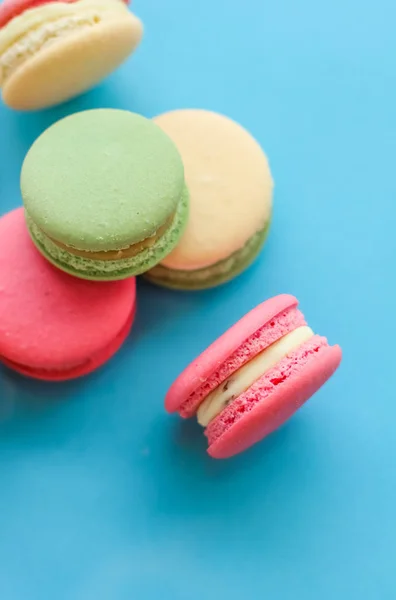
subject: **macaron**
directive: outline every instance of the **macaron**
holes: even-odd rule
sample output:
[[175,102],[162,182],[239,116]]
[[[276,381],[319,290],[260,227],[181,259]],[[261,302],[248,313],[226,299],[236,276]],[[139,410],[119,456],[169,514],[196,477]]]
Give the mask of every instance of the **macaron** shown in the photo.
[[42,380],[59,381],[71,379],[86,375],[101,366],[114,355],[129,334],[135,315],[135,278],[119,282],[95,283],[74,278],[56,269],[41,256],[33,245],[26,229],[23,209],[17,209],[0,218],[0,361],[10,368],[26,376]]
[[128,8],[127,3],[121,0],[5,0],[0,6],[0,85],[4,102],[10,107],[19,110],[32,110],[45,108],[65,101],[89,89],[117,68],[132,52],[140,42],[143,30],[142,23]]
[[208,440],[208,454],[218,459],[227,458],[242,452],[265,437],[283,424],[326,382],[339,366],[342,355],[340,346],[330,346],[326,338],[316,335],[307,324],[295,297],[288,295],[280,295],[261,304],[247,314],[200,355],[176,380],[167,394],[165,404],[167,411],[177,412],[184,418],[197,416],[198,421],[205,429],[205,434]]
[[190,215],[185,232],[177,247],[152,270],[146,275],[155,283],[172,288],[190,290],[209,288],[223,283],[236,277],[252,263],[260,251],[268,234],[272,207],[273,183],[267,158],[257,141],[241,126],[225,116],[204,110],[178,110],[157,116],[154,121],[172,138],[179,150],[185,166],[186,180],[190,193]]
[[136,114],[124,110],[100,109],[75,114],[64,119],[49,128],[35,141],[24,161],[21,174],[21,189],[29,229],[33,240],[40,252],[57,267],[77,277],[95,280],[115,280],[137,275],[151,268],[166,256],[176,245],[187,222],[189,198],[185,183],[183,163],[176,147],[167,135],[152,121]]

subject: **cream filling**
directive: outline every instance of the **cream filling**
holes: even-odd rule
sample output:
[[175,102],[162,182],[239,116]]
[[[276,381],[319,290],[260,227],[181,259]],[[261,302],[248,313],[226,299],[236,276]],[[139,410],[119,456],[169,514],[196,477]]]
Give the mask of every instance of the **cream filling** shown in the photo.
[[234,373],[207,396],[200,406],[197,412],[197,418],[200,425],[207,427],[211,421],[215,419],[230,402],[234,400],[243,393],[267,372],[290,353],[309,340],[315,333],[307,326],[302,326],[284,336],[260,353],[254,358]]
[[89,28],[101,22],[104,18],[108,19],[113,17],[120,18],[130,11],[122,0],[80,0],[72,4],[54,3],[31,9],[16,17],[0,31],[0,85],[28,58],[60,38],[83,28]]

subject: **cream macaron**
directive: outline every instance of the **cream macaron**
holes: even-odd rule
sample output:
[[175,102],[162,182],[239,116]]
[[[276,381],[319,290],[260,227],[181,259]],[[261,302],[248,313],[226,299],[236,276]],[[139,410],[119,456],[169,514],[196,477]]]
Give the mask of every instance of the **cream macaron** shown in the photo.
[[0,7],[0,85],[4,102],[10,107],[19,110],[32,110],[45,108],[65,101],[91,88],[120,65],[132,52],[140,42],[143,29],[141,21],[133,15],[123,0],[6,0]]
[[268,233],[272,208],[273,182],[267,158],[257,141],[241,126],[225,116],[204,110],[186,109],[166,113],[156,117],[155,121],[175,143],[184,162],[186,181],[190,194],[190,214],[186,229],[176,248],[146,275],[151,281],[164,286],[179,289],[201,289],[216,286],[237,276],[251,264],[261,250]]

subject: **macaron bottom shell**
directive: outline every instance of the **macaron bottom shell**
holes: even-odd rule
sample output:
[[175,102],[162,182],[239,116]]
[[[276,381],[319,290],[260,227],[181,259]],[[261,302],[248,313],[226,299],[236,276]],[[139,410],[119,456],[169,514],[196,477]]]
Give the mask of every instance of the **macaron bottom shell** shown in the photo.
[[136,305],[135,305],[127,322],[115,338],[104,348],[97,352],[82,363],[66,367],[58,370],[42,368],[43,369],[33,368],[8,360],[4,357],[0,357],[0,361],[7,367],[16,372],[24,376],[44,381],[60,382],[79,378],[88,375],[104,365],[116,354],[123,344],[130,333],[135,316],[136,310]]
[[165,232],[153,245],[142,250],[134,257],[116,260],[98,260],[77,256],[60,247],[40,230],[26,212],[27,225],[32,239],[37,248],[46,259],[60,269],[76,277],[83,279],[97,281],[112,281],[124,279],[141,274],[150,269],[164,258],[177,244],[183,232],[187,222],[189,209],[189,194],[186,186],[179,202],[172,224]]
[[244,247],[225,259],[205,268],[194,270],[180,270],[170,269],[161,264],[156,265],[155,267],[145,274],[145,278],[155,284],[172,289],[183,290],[200,290],[207,289],[224,284],[238,276],[252,264],[259,254],[268,236],[271,222],[269,221],[263,229],[250,238]]
[[[208,439],[209,445],[207,452],[212,458],[219,459],[230,458],[246,450],[266,437],[279,428],[295,414],[327,381],[337,369],[341,361],[342,353],[339,346],[329,346],[323,342],[313,347],[311,342],[306,345],[309,350],[304,357],[304,347],[285,359],[277,368],[268,373],[244,394],[244,398],[238,399],[239,405],[233,406],[234,416],[227,415],[226,411],[208,426],[205,431],[205,435]],[[288,374],[284,373],[279,377],[275,377],[280,365],[285,367]],[[244,400],[251,401],[250,408],[242,405]],[[299,367],[300,361],[305,363]],[[266,379],[270,385],[266,386]],[[239,417],[235,418],[240,410]],[[324,338],[315,337],[320,340]]]

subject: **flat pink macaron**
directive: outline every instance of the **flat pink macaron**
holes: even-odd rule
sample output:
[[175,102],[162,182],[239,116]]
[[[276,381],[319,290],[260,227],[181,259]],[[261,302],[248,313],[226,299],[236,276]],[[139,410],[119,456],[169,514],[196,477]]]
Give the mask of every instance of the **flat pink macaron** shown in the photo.
[[261,304],[247,314],[198,357],[178,378],[171,387],[166,397],[165,405],[168,412],[178,412],[184,419],[198,414],[198,419],[204,427],[209,446],[208,453],[215,458],[228,458],[245,450],[275,430],[294,414],[330,377],[340,364],[342,353],[339,346],[330,346],[325,338],[314,334],[307,325],[295,298],[289,295],[280,295]]
[[37,252],[26,229],[23,209],[17,209],[0,218],[0,360],[8,366],[22,374],[44,380],[60,381],[79,377],[87,374],[104,364],[120,347],[129,333],[134,317],[136,300],[135,279],[113,282],[91,282],[75,278],[60,271],[51,265]]
[[[79,1],[77,0],[6,0],[0,4],[0,28],[5,26],[13,19],[22,14],[27,10],[30,10],[46,4],[60,2],[69,4]],[[125,4],[129,4],[129,0],[124,0]]]

